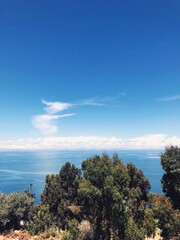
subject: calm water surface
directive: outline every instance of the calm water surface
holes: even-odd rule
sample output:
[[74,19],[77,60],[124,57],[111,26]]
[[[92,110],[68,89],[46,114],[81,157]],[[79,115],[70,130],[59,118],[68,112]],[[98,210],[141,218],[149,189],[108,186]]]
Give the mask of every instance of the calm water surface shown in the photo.
[[[65,162],[69,161],[79,167],[81,166],[81,162],[87,158],[92,156],[96,154],[102,154],[102,151],[93,150],[89,151],[0,151],[0,191],[5,193],[9,193],[15,191],[21,191],[29,187],[30,183],[33,185],[33,191],[36,195],[37,201],[39,201],[39,197],[44,187],[45,179],[46,174],[54,173],[58,173],[61,167]],[[157,193],[162,193],[161,186],[161,179],[163,172],[160,162],[160,155],[162,151],[154,150],[128,150],[126,151],[116,151],[122,159],[125,164],[131,162],[144,172],[145,176],[150,180],[151,184],[151,191]],[[114,151],[106,151],[111,157]]]

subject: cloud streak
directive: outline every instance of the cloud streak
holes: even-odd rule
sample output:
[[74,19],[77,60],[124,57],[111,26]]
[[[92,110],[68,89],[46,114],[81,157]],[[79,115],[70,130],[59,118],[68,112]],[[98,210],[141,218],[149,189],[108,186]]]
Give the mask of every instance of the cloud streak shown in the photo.
[[78,102],[74,103],[74,105],[79,106],[87,105],[92,106],[104,106],[111,103],[111,104],[118,103],[119,103],[121,97],[124,97],[126,94],[122,92],[123,93],[121,93],[116,96],[109,96],[102,98],[100,98],[96,97],[82,100]]
[[173,96],[165,97],[157,99],[158,101],[167,102],[175,101],[180,100],[180,95],[175,95]]
[[37,115],[33,117],[32,122],[33,126],[39,130],[43,135],[49,135],[56,134],[58,132],[58,128],[55,120],[62,118],[69,117],[74,115],[72,112],[71,114],[55,115]]

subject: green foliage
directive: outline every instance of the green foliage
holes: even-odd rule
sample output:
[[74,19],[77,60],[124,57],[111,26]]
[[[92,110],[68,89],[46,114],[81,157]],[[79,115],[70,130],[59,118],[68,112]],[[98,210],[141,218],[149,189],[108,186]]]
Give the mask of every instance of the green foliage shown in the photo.
[[8,195],[6,195],[2,193],[0,193],[0,230],[1,232],[9,229],[19,229],[20,227],[20,222],[23,221],[24,225],[29,219],[29,213],[31,209],[34,202],[34,198],[28,190],[25,190],[22,194],[20,193],[12,193]]
[[164,193],[171,199],[175,208],[180,209],[180,148],[176,146],[168,146],[170,147],[166,147],[165,151],[166,152],[161,155],[161,163],[163,168],[165,172],[162,179],[162,185]]
[[46,177],[45,186],[43,191],[41,195],[41,200],[42,204],[47,204],[49,205],[52,212],[53,212],[57,211],[59,198],[60,198],[59,174],[48,174]]
[[144,229],[142,228],[138,228],[137,224],[136,224],[132,218],[131,217],[128,221],[128,223],[125,230],[125,236],[124,240],[143,240],[145,239],[144,234],[145,236],[144,232]]
[[39,233],[41,233],[50,228],[54,226],[54,219],[52,213],[50,212],[49,205],[34,205],[32,209],[30,214],[30,218],[28,226],[28,229],[31,235],[35,235]]
[[46,182],[45,187],[42,194],[41,195],[41,200],[42,204],[48,205],[51,213],[53,216],[55,220],[56,224],[59,228],[65,229],[67,225],[67,222],[71,219],[73,215],[71,211],[70,211],[68,207],[75,204],[76,203],[78,184],[79,184],[78,180],[80,177],[80,170],[77,168],[72,164],[72,165],[68,162],[67,161],[62,167],[59,173],[59,174],[46,175]]
[[[81,176],[81,171],[69,163],[66,163],[61,169],[59,174],[46,175],[46,182],[44,190],[41,196],[42,204],[48,206],[54,222],[58,226],[64,229],[69,229],[66,238],[72,238],[78,231],[77,223],[70,221],[76,218],[79,221],[84,218],[89,220],[93,227],[95,239],[110,239],[111,235],[116,233],[118,239],[124,239],[126,235],[126,228],[130,217],[137,228],[142,230],[141,224],[143,227],[143,236],[151,234],[154,230],[153,220],[150,211],[147,211],[148,198],[148,194],[150,187],[150,183],[144,176],[141,170],[138,170],[132,163],[125,166],[117,154],[114,154],[112,160],[106,153],[101,157],[97,155],[82,162],[82,167],[83,175]],[[77,204],[81,206],[81,216],[80,218],[71,211],[72,207],[77,205]],[[39,222],[35,225],[41,225]],[[147,222],[148,228],[145,227]],[[38,231],[42,231],[41,227]]]
[[144,212],[144,218],[142,222],[142,226],[145,231],[147,237],[150,237],[155,234],[156,229],[158,225],[157,226],[157,221],[156,221],[154,213],[152,209],[146,208]]
[[155,216],[158,221],[159,228],[161,229],[161,235],[165,240],[176,239],[180,239],[180,148],[176,146],[168,146],[163,154],[161,154],[161,163],[163,168],[165,172],[163,176],[161,181],[163,190],[167,197],[158,195],[153,195],[151,202],[152,206]]
[[71,235],[69,231],[67,232],[65,232],[63,237],[62,240],[74,240]]
[[65,205],[69,205],[75,202],[76,201],[78,185],[78,180],[80,177],[80,170],[77,168],[72,164],[72,165],[68,162],[62,166],[62,167],[59,174],[59,178],[61,197],[61,203]]
[[68,231],[70,232],[72,239],[78,239],[79,237],[79,235],[78,222],[74,219],[68,222]]
[[[125,166],[116,153],[111,160],[108,155],[105,154],[101,157],[97,155],[88,159],[82,163],[83,177],[80,181],[78,192],[79,201],[83,207],[83,213],[89,220],[93,224],[95,232],[95,239],[110,239],[112,233],[118,233],[118,239],[124,239],[127,233],[126,229],[128,225],[129,218],[131,218],[137,229],[142,230],[141,226],[148,218],[149,225],[154,225],[153,220],[146,212],[148,197],[148,193],[150,188],[150,184],[141,171],[136,168],[132,163]],[[145,234],[149,234],[155,229],[151,226],[151,231],[144,227],[143,232],[143,237]]]
[[68,230],[64,235],[62,240],[71,240],[69,239],[74,240],[80,240],[79,235],[78,222],[74,219],[70,221],[69,220],[67,227]]
[[142,171],[138,169],[132,163],[128,163],[130,164],[127,164],[128,174],[130,178],[129,188],[132,189],[136,189],[137,192],[139,192],[139,197],[143,200],[147,200],[148,196],[148,193],[150,189],[150,183],[148,179],[144,177],[144,175]]
[[77,196],[78,181],[77,181],[80,176],[80,170],[77,168],[72,164],[72,165],[68,162],[67,161],[62,167],[59,174],[55,174],[49,175],[46,176],[46,182],[45,187],[42,194],[41,195],[41,200],[43,204],[49,204],[52,212],[56,212],[58,208],[59,204],[66,206],[72,204],[75,200]]
[[166,149],[165,153],[161,155],[161,160],[165,173],[162,180],[163,189],[166,195],[170,197],[172,201],[168,198],[163,196],[149,194],[150,187],[150,183],[141,170],[137,169],[132,163],[125,165],[116,153],[111,159],[106,153],[101,156],[96,155],[82,162],[82,176],[80,170],[68,162],[63,166],[58,174],[47,175],[44,189],[41,198],[41,204],[33,206],[34,196],[30,191],[26,190],[21,194],[15,193],[8,195],[0,193],[0,231],[14,228],[19,230],[21,219],[27,224],[29,231],[32,235],[43,233],[45,238],[49,236],[55,236],[57,227],[66,230],[62,240],[88,240],[92,239],[97,240],[142,240],[154,234],[156,227],[160,228],[163,239],[168,240],[172,239],[177,240],[180,238],[180,222],[179,199],[179,170],[180,148],[171,146]]

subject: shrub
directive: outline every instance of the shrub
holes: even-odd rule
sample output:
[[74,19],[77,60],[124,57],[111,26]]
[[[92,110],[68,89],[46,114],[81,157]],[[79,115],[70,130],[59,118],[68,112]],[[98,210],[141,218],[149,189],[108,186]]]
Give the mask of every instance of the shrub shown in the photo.
[[0,231],[2,232],[6,230],[13,229],[20,229],[20,223],[23,221],[25,224],[29,219],[29,214],[31,209],[34,202],[34,199],[32,194],[27,190],[26,190],[22,193],[17,193],[17,192],[6,195],[2,193],[0,193]]
[[47,205],[36,205],[34,206],[33,207],[30,216],[30,220],[29,222],[28,229],[31,235],[35,235],[39,233],[41,233],[50,228],[54,226],[54,219],[50,211],[49,210],[49,206]]

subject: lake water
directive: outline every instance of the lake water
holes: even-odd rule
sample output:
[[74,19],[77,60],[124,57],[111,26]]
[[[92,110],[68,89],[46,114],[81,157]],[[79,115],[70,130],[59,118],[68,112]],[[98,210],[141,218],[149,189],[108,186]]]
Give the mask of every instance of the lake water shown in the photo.
[[[61,167],[64,163],[68,161],[76,165],[76,167],[80,167],[83,160],[96,154],[102,154],[102,151],[93,150],[89,151],[0,151],[0,191],[6,193],[6,194],[15,191],[21,191],[29,187],[30,183],[34,186],[32,188],[36,196],[38,203],[39,198],[44,186],[46,174],[54,173],[58,173]],[[116,151],[119,155],[125,164],[131,162],[136,165],[136,167],[142,170],[151,183],[151,192],[162,193],[161,186],[161,179],[163,172],[160,162],[160,155],[162,151],[158,150],[128,150],[124,151]],[[111,157],[114,151],[106,151]]]

